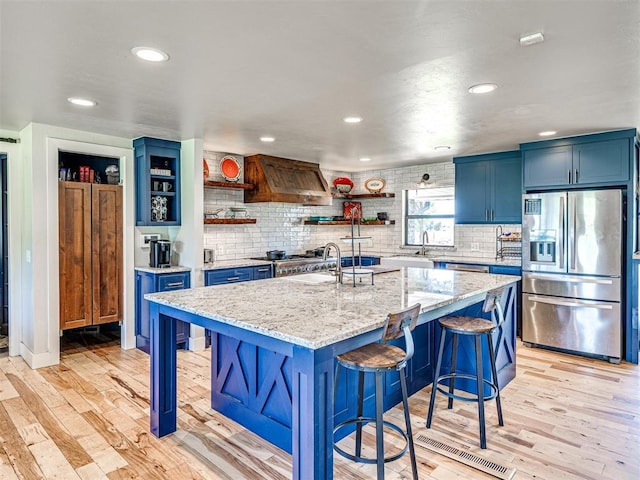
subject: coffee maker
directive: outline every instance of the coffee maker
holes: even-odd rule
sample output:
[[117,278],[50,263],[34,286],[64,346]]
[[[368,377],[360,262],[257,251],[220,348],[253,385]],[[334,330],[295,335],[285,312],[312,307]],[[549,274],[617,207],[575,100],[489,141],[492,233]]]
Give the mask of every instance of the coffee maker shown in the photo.
[[167,240],[152,240],[149,242],[150,252],[150,257],[149,266],[153,268],[165,268],[170,267],[171,257],[171,242]]

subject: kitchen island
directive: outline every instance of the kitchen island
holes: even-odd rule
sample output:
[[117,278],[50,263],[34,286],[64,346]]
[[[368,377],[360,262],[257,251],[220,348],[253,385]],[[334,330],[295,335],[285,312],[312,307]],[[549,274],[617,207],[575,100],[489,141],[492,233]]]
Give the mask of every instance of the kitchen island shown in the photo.
[[[410,392],[430,384],[435,340],[432,320],[455,311],[476,307],[490,289],[507,286],[502,300],[507,320],[497,336],[501,388],[515,375],[514,291],[519,277],[405,267],[399,271],[378,275],[375,284],[335,284],[330,277],[312,274],[146,295],[151,305],[151,432],[159,437],[175,432],[177,411],[176,382],[175,319],[204,327],[212,331],[211,407],[292,454],[294,479],[333,479],[333,424],[349,410],[349,384],[334,405],[333,377],[335,355],[379,339],[386,314],[420,302],[422,308],[415,334],[416,352],[410,371]],[[400,401],[392,381],[387,379],[385,387],[385,410]]]

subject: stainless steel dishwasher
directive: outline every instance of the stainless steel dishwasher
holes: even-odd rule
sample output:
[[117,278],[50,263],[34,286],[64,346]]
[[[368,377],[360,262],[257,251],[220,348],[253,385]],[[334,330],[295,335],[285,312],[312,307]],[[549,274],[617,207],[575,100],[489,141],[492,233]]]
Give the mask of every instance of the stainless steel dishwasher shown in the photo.
[[460,271],[474,272],[479,273],[489,273],[490,270],[488,265],[461,264],[448,263],[445,265],[445,269]]

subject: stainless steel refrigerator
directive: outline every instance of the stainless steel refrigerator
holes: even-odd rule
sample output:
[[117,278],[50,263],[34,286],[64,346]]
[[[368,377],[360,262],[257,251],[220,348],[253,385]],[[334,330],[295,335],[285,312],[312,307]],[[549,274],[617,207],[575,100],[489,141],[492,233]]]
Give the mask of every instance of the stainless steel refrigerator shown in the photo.
[[525,194],[523,198],[522,250],[523,272],[523,316],[522,339],[524,343],[551,347],[583,354],[606,357],[612,362],[618,363],[622,355],[622,304],[623,197],[620,189]]

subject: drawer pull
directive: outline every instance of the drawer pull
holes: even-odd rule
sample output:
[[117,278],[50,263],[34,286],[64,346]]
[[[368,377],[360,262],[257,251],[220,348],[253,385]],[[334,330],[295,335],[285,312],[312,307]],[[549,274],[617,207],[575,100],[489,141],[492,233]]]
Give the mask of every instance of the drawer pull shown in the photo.
[[269,268],[260,268],[256,271],[261,272],[266,272],[270,270]]
[[239,276],[235,276],[233,277],[229,277],[225,280],[230,281],[239,280],[240,278]]
[[166,287],[173,287],[184,286],[184,282],[182,281],[178,282],[171,282],[166,284]]

